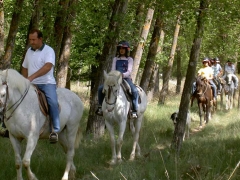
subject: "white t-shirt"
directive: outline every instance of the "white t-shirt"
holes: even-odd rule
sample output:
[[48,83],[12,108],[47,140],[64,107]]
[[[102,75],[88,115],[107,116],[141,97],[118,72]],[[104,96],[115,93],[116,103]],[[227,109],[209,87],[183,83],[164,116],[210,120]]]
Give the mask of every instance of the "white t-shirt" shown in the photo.
[[34,79],[32,82],[34,84],[56,84],[55,78],[54,78],[53,74],[55,63],[55,53],[53,49],[49,46],[45,44],[39,49],[35,50],[34,50],[31,48],[28,49],[26,53],[25,58],[22,64],[23,67],[28,69],[28,76],[30,76],[40,69],[41,68],[47,63],[52,63],[53,65],[50,71],[44,75]]

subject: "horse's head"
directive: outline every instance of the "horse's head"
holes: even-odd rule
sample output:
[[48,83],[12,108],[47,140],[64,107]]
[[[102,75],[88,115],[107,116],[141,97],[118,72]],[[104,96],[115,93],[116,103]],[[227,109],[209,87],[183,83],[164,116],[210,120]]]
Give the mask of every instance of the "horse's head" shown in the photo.
[[201,94],[205,88],[207,83],[207,79],[203,77],[199,76],[196,78],[196,92],[197,90],[198,94]]
[[117,71],[111,71],[111,72],[107,74],[105,70],[104,72],[104,85],[103,90],[105,94],[105,99],[108,105],[109,104],[114,104],[116,101],[117,96],[120,88],[120,86],[122,82],[122,76],[121,72]]
[[233,75],[234,74],[226,72],[226,84],[230,85],[232,82],[233,77],[232,79]]

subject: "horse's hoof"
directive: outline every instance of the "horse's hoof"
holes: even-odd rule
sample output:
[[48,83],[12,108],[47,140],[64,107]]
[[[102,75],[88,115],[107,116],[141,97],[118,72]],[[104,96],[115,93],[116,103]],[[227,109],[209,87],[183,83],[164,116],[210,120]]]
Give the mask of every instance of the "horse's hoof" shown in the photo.
[[106,163],[111,166],[113,165],[116,165],[116,160],[110,160],[110,161]]
[[118,159],[118,163],[121,164],[122,163],[122,159]]
[[130,155],[129,161],[133,161],[135,159],[135,155]]

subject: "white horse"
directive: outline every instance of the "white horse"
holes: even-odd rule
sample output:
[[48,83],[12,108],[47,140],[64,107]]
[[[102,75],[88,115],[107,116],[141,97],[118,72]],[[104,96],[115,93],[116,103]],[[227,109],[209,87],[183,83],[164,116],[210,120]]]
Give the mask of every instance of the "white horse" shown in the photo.
[[[4,121],[9,132],[9,137],[13,147],[15,155],[15,165],[17,172],[17,180],[23,180],[22,173],[22,164],[27,171],[28,179],[32,180],[36,180],[37,178],[33,172],[31,171],[30,164],[32,154],[37,144],[39,138],[46,139],[49,137],[49,133],[50,127],[46,117],[42,113],[40,109],[36,92],[34,86],[25,78],[16,71],[12,69],[7,69],[9,70],[0,71],[0,112],[4,112]],[[60,87],[57,91],[59,103],[61,108],[60,117],[61,130],[59,133],[59,142],[62,146],[66,155],[66,159],[67,161],[65,171],[62,180],[68,180],[69,178],[73,178],[76,170],[73,161],[75,150],[74,148],[79,145],[80,135],[79,123],[83,113],[83,105],[79,97],[74,93],[69,90]],[[23,139],[26,139],[26,150],[22,160],[21,157],[21,146],[20,144]]]
[[[112,157],[109,163],[111,165],[115,164],[122,161],[121,153],[121,149],[123,142],[123,136],[125,131],[128,118],[128,113],[130,108],[130,104],[121,86],[122,80],[122,74],[118,71],[111,71],[108,75],[104,70],[104,86],[103,90],[105,94],[105,98],[103,102],[102,108],[106,126],[110,134],[111,141]],[[142,89],[138,87],[140,99],[141,99],[141,103],[139,103],[139,107],[137,112],[138,118],[136,119],[130,119],[130,127],[133,137],[133,144],[131,153],[130,160],[134,160],[135,156],[135,152],[137,149],[136,155],[140,157],[140,147],[138,143],[142,120],[143,120],[143,116],[147,106],[147,98],[145,93]],[[116,150],[114,130],[114,123],[117,123],[119,127],[119,131],[117,143],[117,150]]]
[[225,72],[227,73],[226,76],[225,81],[226,79],[226,83],[225,83],[223,88],[224,88],[225,95],[226,99],[226,105],[225,109],[228,110],[232,109],[233,108],[234,94],[235,92],[233,78],[233,74],[231,73]]

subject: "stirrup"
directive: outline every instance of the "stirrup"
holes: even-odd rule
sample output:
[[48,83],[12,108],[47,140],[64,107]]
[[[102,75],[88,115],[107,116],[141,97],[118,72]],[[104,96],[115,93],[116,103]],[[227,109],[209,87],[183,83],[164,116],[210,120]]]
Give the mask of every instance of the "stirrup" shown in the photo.
[[58,141],[58,134],[55,132],[51,132],[49,136],[49,140],[51,144],[57,143]]
[[103,115],[102,107],[97,107],[99,108],[95,111],[95,115],[96,114],[100,116],[104,116]]
[[137,113],[138,112],[132,111],[131,114],[131,118],[138,118]]

